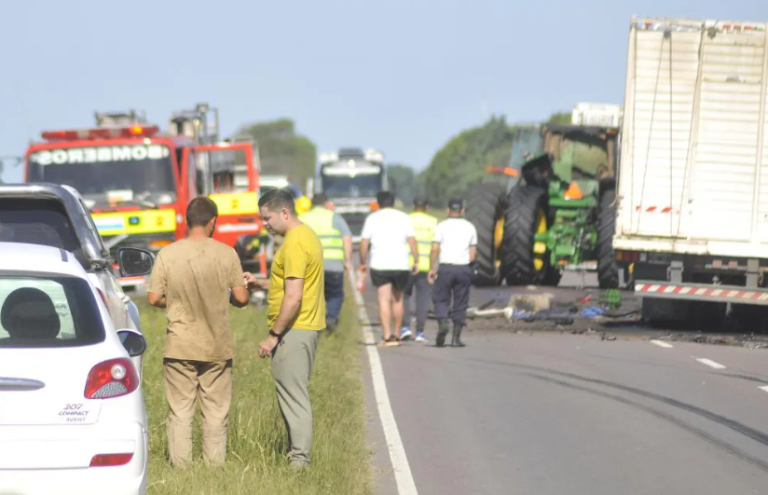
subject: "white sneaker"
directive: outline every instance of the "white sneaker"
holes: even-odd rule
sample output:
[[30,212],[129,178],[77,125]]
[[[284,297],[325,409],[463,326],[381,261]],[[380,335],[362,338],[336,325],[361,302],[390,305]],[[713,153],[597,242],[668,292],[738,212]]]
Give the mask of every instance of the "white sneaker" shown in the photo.
[[429,341],[428,340],[424,335],[422,332],[418,332],[416,337],[415,340],[417,342],[425,343]]
[[403,327],[403,328],[400,334],[400,340],[404,341],[408,340],[414,335],[409,327]]

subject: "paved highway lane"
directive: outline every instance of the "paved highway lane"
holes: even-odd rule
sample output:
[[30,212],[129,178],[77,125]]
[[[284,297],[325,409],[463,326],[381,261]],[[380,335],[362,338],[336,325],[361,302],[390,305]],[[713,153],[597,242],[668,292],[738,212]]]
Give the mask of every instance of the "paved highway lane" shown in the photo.
[[[429,494],[671,494],[768,494],[768,393],[759,387],[768,386],[768,352],[683,343],[655,344],[641,339],[602,341],[598,336],[469,330],[466,349],[439,349],[414,343],[379,350],[390,402],[418,493]],[[397,493],[388,475],[379,476],[377,494]],[[379,452],[376,463],[387,461]],[[386,443],[378,442],[380,452]]]

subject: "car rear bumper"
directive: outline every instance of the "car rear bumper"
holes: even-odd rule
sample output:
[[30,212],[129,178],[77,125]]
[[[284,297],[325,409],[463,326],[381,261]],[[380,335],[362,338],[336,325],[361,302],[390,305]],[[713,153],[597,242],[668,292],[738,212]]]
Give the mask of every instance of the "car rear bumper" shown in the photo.
[[55,493],[61,495],[92,495],[108,493],[112,495],[142,495],[146,494],[147,458],[147,435],[139,423],[115,423],[108,425],[95,425],[91,428],[75,426],[70,428],[82,428],[83,435],[80,439],[60,428],[37,428],[35,434],[22,438],[21,434],[27,427],[17,427],[15,431],[7,427],[0,427],[0,443],[4,452],[15,451],[22,457],[37,449],[41,453],[40,458],[44,459],[51,454],[70,456],[72,466],[83,464],[82,459],[90,459],[93,455],[115,453],[126,450],[126,446],[133,446],[133,457],[126,465],[112,467],[50,467],[51,465],[36,468],[34,464],[24,466],[10,457],[0,457],[0,494],[8,493],[16,495],[39,495]]

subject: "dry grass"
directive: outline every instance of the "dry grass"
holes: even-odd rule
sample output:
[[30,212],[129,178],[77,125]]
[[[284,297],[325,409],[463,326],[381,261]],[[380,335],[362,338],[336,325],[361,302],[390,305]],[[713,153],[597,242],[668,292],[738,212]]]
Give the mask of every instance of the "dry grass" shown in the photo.
[[167,462],[165,422],[167,407],[162,387],[161,368],[165,318],[160,311],[141,304],[143,328],[150,346],[144,360],[144,387],[150,423],[150,455],[149,494],[285,494],[289,495],[332,494],[371,494],[370,454],[365,435],[365,421],[359,358],[359,333],[353,309],[349,303],[345,307],[342,325],[335,335],[324,335],[321,339],[311,384],[315,426],[312,467],[302,472],[291,471],[285,458],[286,442],[285,428],[279,416],[269,362],[258,358],[258,344],[266,333],[264,311],[256,308],[231,311],[231,320],[236,342],[236,355],[234,365],[233,402],[230,417],[227,466],[219,469],[207,467],[202,463],[198,423],[195,429],[195,465],[185,470],[176,469]]

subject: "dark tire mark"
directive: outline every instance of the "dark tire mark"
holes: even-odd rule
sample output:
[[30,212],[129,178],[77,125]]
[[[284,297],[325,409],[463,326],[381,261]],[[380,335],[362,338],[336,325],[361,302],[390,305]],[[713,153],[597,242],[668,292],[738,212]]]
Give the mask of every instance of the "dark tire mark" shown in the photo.
[[768,446],[768,435],[762,432],[731,419],[693,405],[668,397],[643,390],[599,379],[589,378],[574,374],[534,366],[494,361],[485,361],[474,359],[468,360],[461,361],[473,361],[543,373],[564,377],[579,381],[608,387],[644,397],[694,414],[719,424],[745,436],[763,445]]
[[764,472],[768,474],[768,463],[741,450],[729,443],[720,440],[703,430],[690,425],[684,421],[672,415],[660,411],[636,401],[616,395],[577,385],[568,382],[545,376],[532,373],[521,373],[525,376],[555,385],[584,392],[610,400],[634,407],[658,418],[673,424],[678,427],[693,434],[714,446],[723,450],[734,456],[740,460],[750,463]]
[[709,373],[712,375],[722,376],[726,377],[739,379],[756,383],[763,385],[768,385],[768,380],[764,378],[753,376],[741,374],[721,373]]

